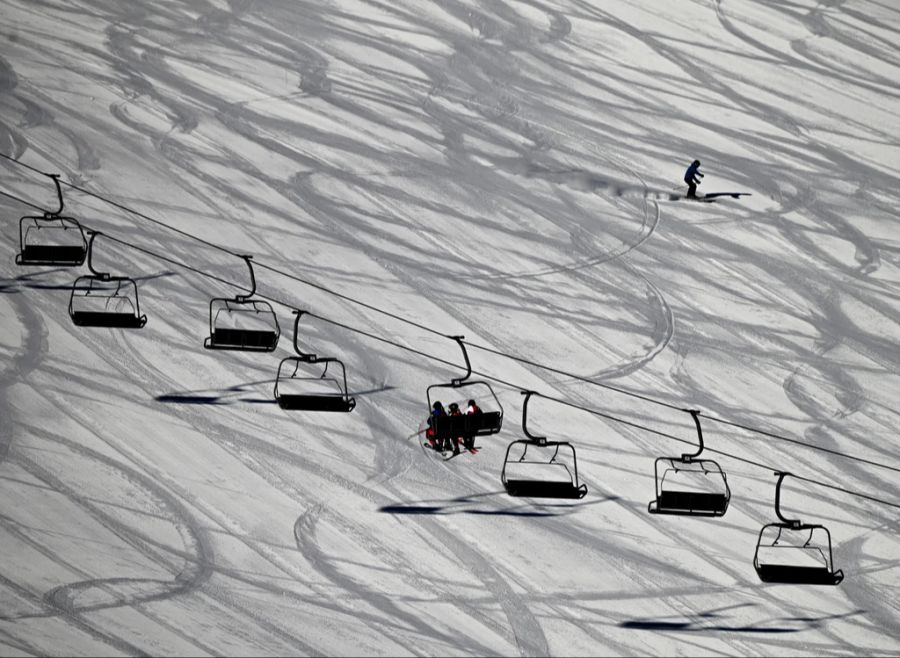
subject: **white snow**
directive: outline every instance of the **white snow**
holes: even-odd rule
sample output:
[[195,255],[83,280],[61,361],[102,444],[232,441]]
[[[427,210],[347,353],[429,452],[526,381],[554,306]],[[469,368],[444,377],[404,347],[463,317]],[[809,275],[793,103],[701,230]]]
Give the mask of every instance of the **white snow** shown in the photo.
[[[7,0],[0,11],[0,152],[24,163],[0,161],[3,250],[0,278],[0,655],[895,655],[900,653],[900,450],[897,442],[900,390],[900,11],[890,2],[699,0],[693,2],[477,1],[132,2]],[[148,324],[140,331],[75,327],[68,316],[69,289],[83,268],[16,266],[20,217],[56,207],[52,182],[24,165],[52,174],[155,221],[65,186],[65,214],[109,235],[94,244],[97,268],[135,279]],[[491,380],[505,413],[502,432],[477,440],[482,450],[446,461],[421,447],[428,388],[464,374],[455,335],[466,335],[473,369]],[[783,487],[784,515],[828,526],[844,580],[837,588],[763,584],[752,567],[757,535],[775,517],[773,468],[794,472]],[[702,409],[705,445],[727,474],[733,500],[722,519],[650,515],[655,459],[690,452],[697,433],[685,407]],[[508,443],[523,438],[521,389],[540,392],[529,401],[528,431],[573,444],[587,495],[573,502],[509,497],[499,479]],[[293,353],[293,308],[311,311],[300,323],[302,350],[342,359],[357,407],[349,415],[282,411],[272,397],[279,360]],[[282,335],[274,354],[206,350],[210,300],[249,291],[246,264],[214,246],[255,257],[258,293],[273,300]],[[708,204],[672,200],[692,159],[703,161],[701,193],[746,193]],[[468,399],[470,389],[443,392],[444,402]]]

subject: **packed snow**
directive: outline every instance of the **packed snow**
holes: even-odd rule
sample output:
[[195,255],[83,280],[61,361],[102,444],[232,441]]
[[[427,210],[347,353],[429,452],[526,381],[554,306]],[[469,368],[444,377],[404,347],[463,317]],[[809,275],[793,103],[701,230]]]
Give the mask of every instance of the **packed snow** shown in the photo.
[[[0,655],[897,655],[900,651],[900,411],[900,7],[892,0],[695,0],[684,2],[589,0],[2,0],[0,12],[0,202],[4,256],[0,261]],[[20,266],[20,217],[57,209],[55,184],[40,172],[60,174],[66,214],[94,232],[91,267],[136,282],[144,328],[77,327],[68,315],[72,285],[89,267]],[[782,488],[783,515],[827,526],[843,581],[835,587],[762,583],[752,563],[760,529],[775,520],[775,470],[792,472]],[[474,380],[490,383],[503,409],[503,429],[449,461],[423,445],[429,387],[465,375],[464,355],[451,336],[464,336]],[[656,458],[692,452],[697,430],[686,409],[699,409],[707,453],[726,473],[732,499],[722,518],[650,514]],[[526,438],[521,414],[528,389],[527,431],[573,445],[586,497],[562,500],[508,496],[500,480],[508,444]],[[342,361],[356,406],[349,414],[282,410],[272,393],[281,360],[294,354],[294,310],[300,310],[299,349]],[[252,280],[241,255],[253,255],[257,300],[270,300],[281,331],[275,352],[207,350],[211,301],[248,294]],[[702,161],[700,195],[726,193],[710,202],[684,200],[683,170],[696,158]],[[475,395],[486,409],[494,402],[483,385],[430,391],[448,403]],[[300,363],[299,372],[318,378],[322,364]]]

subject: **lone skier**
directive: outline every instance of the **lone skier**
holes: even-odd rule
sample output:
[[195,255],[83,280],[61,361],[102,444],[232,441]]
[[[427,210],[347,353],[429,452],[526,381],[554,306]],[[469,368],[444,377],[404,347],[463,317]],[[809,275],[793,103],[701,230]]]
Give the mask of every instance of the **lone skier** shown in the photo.
[[696,191],[697,185],[701,182],[698,178],[703,178],[704,174],[699,171],[700,164],[701,164],[699,160],[694,160],[690,166],[687,169],[684,176],[684,180],[688,185],[687,198],[696,198]]

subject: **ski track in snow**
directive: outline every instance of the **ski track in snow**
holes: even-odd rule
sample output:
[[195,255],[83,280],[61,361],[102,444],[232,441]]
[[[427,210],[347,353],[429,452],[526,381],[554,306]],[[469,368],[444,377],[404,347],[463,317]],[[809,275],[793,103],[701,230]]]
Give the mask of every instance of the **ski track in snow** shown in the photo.
[[[800,96],[780,108],[765,85],[728,65],[732,56],[775,64],[840,96],[849,87],[896,111],[897,50],[883,33],[900,31],[850,2],[795,8],[765,7],[782,47],[762,35],[751,4],[727,0],[687,9],[722,60],[695,64],[675,18],[668,38],[641,5],[609,11],[578,0],[555,7],[532,1],[338,6],[187,2],[118,6],[81,2],[10,2],[14,39],[0,62],[0,146],[3,152],[278,267],[391,308],[438,330],[545,363],[561,357],[565,369],[662,399],[682,401],[756,427],[776,403],[769,430],[896,465],[889,389],[899,376],[896,251],[877,219],[889,220],[898,200],[890,162],[840,147],[858,136],[897,149],[890,128]],[[657,438],[604,420],[555,416],[550,437],[573,440],[589,495],[577,504],[549,505],[497,496],[502,437],[517,438],[518,393],[504,392],[504,432],[483,439],[480,454],[443,463],[402,438],[421,420],[425,389],[447,369],[314,320],[302,325],[304,345],[344,360],[358,409],[337,418],[280,412],[270,394],[277,359],[202,350],[205,304],[224,287],[105,242],[103,265],[137,273],[149,326],[136,333],[71,328],[65,309],[67,272],[7,269],[1,289],[6,360],[0,378],[0,481],[19,503],[2,509],[0,529],[17,548],[0,580],[11,606],[0,615],[0,646],[32,655],[72,650],[109,653],[620,654],[714,654],[897,653],[896,524],[889,509],[819,490],[809,518],[835,525],[836,562],[849,575],[839,589],[813,593],[756,584],[749,562],[757,528],[771,519],[772,478],[737,462],[730,478],[735,495],[727,518],[676,523],[646,514],[652,457],[670,451]],[[896,477],[837,457],[731,435],[706,422],[707,443],[884,497],[900,499]],[[703,161],[730,165],[731,184],[753,193],[749,201],[686,208],[661,201],[666,178],[653,167],[697,148],[688,135],[664,132],[668,119],[694,124],[693,140],[711,137]],[[67,206],[98,228],[230,280],[245,278],[241,263],[66,189]],[[451,360],[453,346],[256,268],[260,291]],[[512,364],[498,375],[577,403],[671,430],[652,410],[526,364]],[[718,122],[691,108],[684,81],[718,109],[766,119],[768,132]],[[33,175],[2,163],[2,189],[23,199],[49,199]],[[715,354],[742,359],[743,375],[767,386],[742,401],[726,367],[705,373]],[[806,330],[777,331],[733,314],[733,303],[753,304]],[[653,83],[634,62],[609,64],[626,43],[641,47]],[[215,392],[212,404],[164,402],[161,396],[200,391]],[[80,546],[88,533],[102,539],[105,565]],[[17,224],[2,229],[12,263]],[[52,525],[40,502],[66,507]],[[483,359],[495,372],[499,361],[472,349],[473,367]],[[849,188],[870,218],[843,201]],[[283,349],[293,338],[281,308]],[[25,54],[39,42],[47,49],[30,62]],[[108,417],[109,400],[127,415]],[[47,575],[27,567],[47,561]],[[848,51],[866,60],[851,68]]]

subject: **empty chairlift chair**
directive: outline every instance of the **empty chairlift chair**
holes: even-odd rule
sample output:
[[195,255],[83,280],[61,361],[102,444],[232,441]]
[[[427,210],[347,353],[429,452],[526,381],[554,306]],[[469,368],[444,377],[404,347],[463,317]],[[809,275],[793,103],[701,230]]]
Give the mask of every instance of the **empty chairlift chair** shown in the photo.
[[57,174],[47,174],[54,180],[60,207],[55,211],[45,211],[42,217],[25,216],[20,219],[20,251],[15,258],[17,265],[28,266],[60,266],[69,267],[82,265],[86,257],[88,247],[83,228],[75,219],[61,216],[64,206],[59,178]]
[[256,293],[256,283],[250,255],[243,256],[250,271],[251,281],[251,291],[246,295],[237,295],[233,299],[215,298],[210,301],[210,335],[204,342],[204,347],[208,349],[270,352],[276,349],[280,333],[277,318],[269,302],[249,299]]
[[131,279],[126,277],[112,276],[108,273],[95,271],[93,264],[93,248],[94,242],[99,233],[92,232],[88,246],[88,264],[91,274],[80,276],[73,285],[69,303],[69,314],[75,325],[90,327],[141,328],[147,323],[147,316],[141,314],[136,283]]
[[[300,319],[304,311],[294,311],[296,315],[294,326],[294,346],[297,356],[287,357],[280,362],[274,387],[274,397],[280,408],[287,410],[350,412],[356,407],[355,399],[349,396],[347,387],[346,370],[343,363],[335,358],[322,358],[301,351],[298,339]],[[319,376],[308,376],[303,369],[324,364],[324,368]],[[328,367],[333,364],[341,368],[341,378],[328,376]]]
[[446,415],[437,418],[434,427],[435,432],[434,439],[441,441],[455,437],[475,439],[473,437],[491,435],[501,431],[503,418],[503,408],[493,389],[487,382],[478,380],[468,380],[472,373],[469,358],[463,340],[464,336],[448,336],[458,343],[462,350],[467,372],[464,376],[452,380],[447,384],[437,384],[429,386],[426,391],[429,413],[434,402],[439,400],[443,403],[457,401],[464,408],[468,399],[475,399],[481,409],[481,413],[469,415],[455,416]]
[[576,454],[573,446],[569,442],[550,441],[545,437],[534,436],[527,430],[527,406],[533,391],[522,391],[526,398],[523,406],[522,427],[527,439],[514,441],[508,445],[501,475],[501,479],[506,492],[511,496],[522,497],[579,499],[584,497],[588,491],[586,485],[579,483]]
[[805,524],[798,520],[786,519],[780,511],[780,494],[783,478],[791,473],[776,472],[778,479],[776,486],[775,510],[780,522],[767,524],[761,529],[754,558],[754,567],[762,582],[773,583],[815,585],[837,585],[844,579],[842,570],[834,571],[830,531],[823,526],[816,524]]
[[683,454],[680,458],[672,457],[660,457],[655,462],[656,499],[650,502],[648,507],[649,513],[698,516],[721,516],[726,513],[731,495],[726,476],[717,462],[704,459],[698,459],[704,448],[702,431],[699,419],[700,412],[696,410],[687,410],[693,417],[698,433],[699,449],[694,454]]

